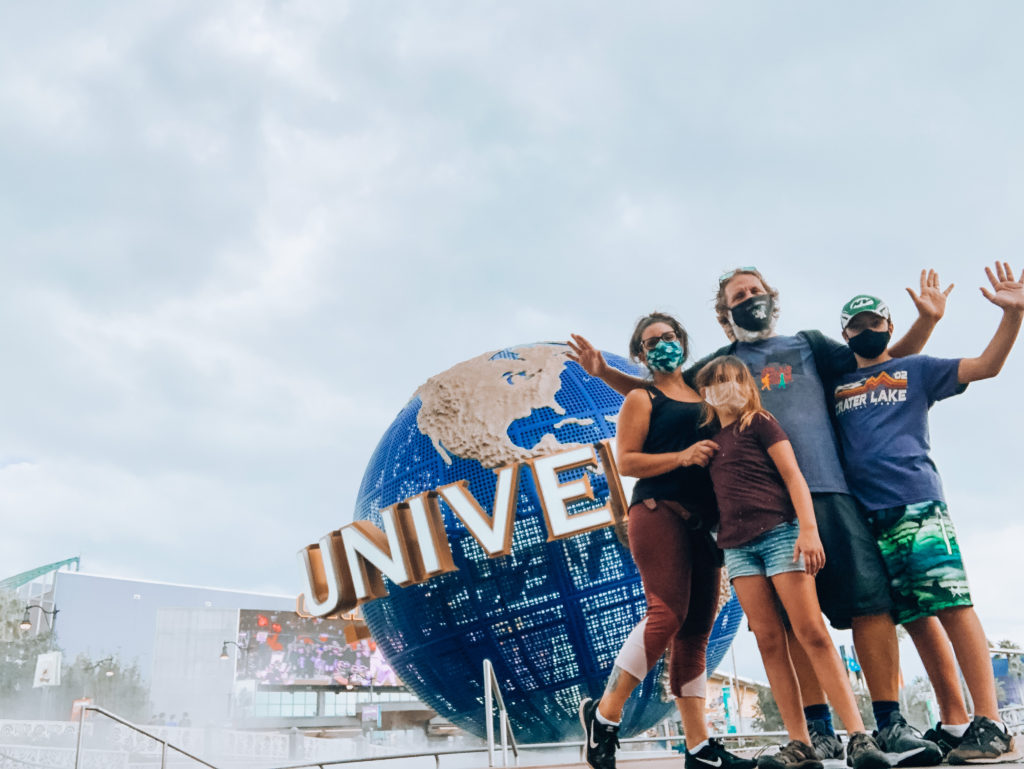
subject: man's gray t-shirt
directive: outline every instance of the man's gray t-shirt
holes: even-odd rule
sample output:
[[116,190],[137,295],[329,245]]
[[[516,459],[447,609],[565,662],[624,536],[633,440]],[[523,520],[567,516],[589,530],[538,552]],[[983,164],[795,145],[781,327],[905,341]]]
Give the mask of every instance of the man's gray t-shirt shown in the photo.
[[[809,343],[802,336],[776,336],[761,341],[736,343],[734,354],[748,366],[758,387],[763,406],[775,417],[789,437],[800,468],[811,492],[850,494],[838,454],[837,441],[831,422],[822,381],[819,377]],[[844,345],[832,341],[834,347],[846,349]]]

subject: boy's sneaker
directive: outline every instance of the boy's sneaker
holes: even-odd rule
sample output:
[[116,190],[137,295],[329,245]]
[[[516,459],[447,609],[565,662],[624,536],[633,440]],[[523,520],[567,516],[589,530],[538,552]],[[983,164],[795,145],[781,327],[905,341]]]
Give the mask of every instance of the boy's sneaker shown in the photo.
[[963,736],[957,736],[945,730],[940,720],[934,728],[929,729],[924,733],[923,738],[937,744],[943,752],[943,757],[946,757],[951,751],[959,746],[963,740]]
[[875,735],[882,750],[890,754],[895,754],[892,758],[892,765],[899,767],[935,766],[943,761],[943,752],[937,744],[923,738],[918,731],[909,725],[901,714],[893,713],[889,724]]
[[842,760],[844,756],[844,747],[842,741],[826,726],[826,722],[821,720],[808,720],[807,725],[814,750],[820,760],[837,759]]
[[751,759],[745,759],[728,752],[719,739],[710,738],[707,745],[695,754],[686,753],[685,762],[685,769],[736,769],[753,769],[758,763]]
[[887,756],[880,748],[876,738],[865,732],[855,732],[849,738],[847,748],[847,765],[856,769],[888,769],[891,765]]
[[586,748],[585,753],[586,763],[593,769],[615,769],[615,751],[620,745],[617,737],[619,726],[600,723],[596,718],[598,702],[590,698],[586,698],[581,701],[579,708],[579,718],[585,734]]
[[984,716],[975,716],[958,746],[948,754],[949,764],[990,763],[1018,760],[1021,754],[1017,751],[1014,738],[1005,731],[1003,726]]
[[824,769],[823,765],[812,747],[800,741],[794,740],[784,746],[775,754],[761,756],[757,761],[757,769]]

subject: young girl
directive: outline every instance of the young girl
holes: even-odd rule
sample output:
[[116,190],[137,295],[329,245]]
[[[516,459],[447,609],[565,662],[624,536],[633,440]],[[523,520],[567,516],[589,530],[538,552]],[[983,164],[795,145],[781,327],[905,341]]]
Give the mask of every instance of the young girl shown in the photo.
[[872,736],[866,732],[844,668],[826,629],[815,591],[814,577],[825,561],[808,487],[799,469],[790,441],[776,421],[761,405],[757,387],[746,365],[733,355],[714,359],[697,374],[697,386],[708,406],[705,424],[717,419],[721,430],[712,438],[719,448],[708,465],[720,511],[718,545],[724,550],[727,572],[756,638],[768,678],[790,740],[777,754],[762,757],[757,764],[763,769],[808,769],[823,766],[812,748],[795,673],[789,660],[784,623],[776,607],[775,595],[781,600],[796,636],[812,662],[819,681],[850,735],[846,761],[856,769],[882,769],[890,764]]
[[[640,479],[634,488],[628,520],[629,548],[641,575],[648,612],[626,640],[599,702],[586,697],[578,708],[587,743],[586,763],[594,769],[614,769],[619,725],[627,698],[668,648],[669,658],[670,686],[683,722],[687,746],[685,769],[753,769],[755,762],[729,754],[718,740],[709,738],[705,721],[706,649],[715,617],[720,587],[719,556],[701,520],[715,515],[715,502],[706,466],[716,446],[700,436],[703,400],[682,378],[681,367],[688,353],[687,335],[673,317],[656,312],[640,320],[629,343],[630,357],[647,365],[652,375],[647,385],[628,394],[618,417],[617,456],[620,472]],[[578,336],[571,347],[579,357],[593,349]]]

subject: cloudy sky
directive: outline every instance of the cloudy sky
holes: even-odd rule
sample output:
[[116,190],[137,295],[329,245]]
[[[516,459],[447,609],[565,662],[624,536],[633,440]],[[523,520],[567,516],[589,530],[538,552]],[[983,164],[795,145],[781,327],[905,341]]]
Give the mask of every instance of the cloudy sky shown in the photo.
[[[409,2],[175,2],[8,5],[0,35],[0,346],[6,359],[0,383],[0,577],[77,554],[88,572],[292,594],[299,590],[294,551],[348,520],[365,461],[392,418],[424,379],[484,350],[583,332],[604,349],[622,352],[636,316],[663,307],[683,317],[701,355],[724,341],[709,302],[719,273],[735,265],[757,264],[782,292],[782,332],[815,326],[838,336],[838,308],[854,293],[868,291],[890,299],[898,327],[914,317],[906,291],[926,266],[958,286],[927,352],[950,357],[981,353],[999,317],[979,293],[984,265],[1000,258],[1024,268],[1021,5],[1015,3]],[[1020,473],[1022,350],[1017,350],[1000,376],[934,409],[934,452],[966,552],[978,607],[991,637],[1024,640]]]

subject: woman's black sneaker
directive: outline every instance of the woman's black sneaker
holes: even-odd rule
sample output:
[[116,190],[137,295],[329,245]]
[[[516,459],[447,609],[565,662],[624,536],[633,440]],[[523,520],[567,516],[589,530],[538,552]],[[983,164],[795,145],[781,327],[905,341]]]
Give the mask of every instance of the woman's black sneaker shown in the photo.
[[757,761],[757,769],[824,769],[823,764],[812,747],[800,741],[794,740],[784,746],[775,754],[761,756]]
[[620,726],[601,723],[596,717],[597,713],[598,702],[588,698],[581,701],[579,708],[579,718],[585,734],[586,748],[585,753],[586,763],[593,769],[615,769],[615,752],[619,745],[617,736]]
[[758,763],[751,759],[745,759],[735,755],[726,750],[720,740],[711,737],[706,745],[694,754],[687,751],[685,759],[685,769],[753,769]]
[[959,745],[948,754],[949,764],[986,763],[1005,762],[1017,760],[1021,755],[1016,748],[1014,738],[1008,734],[1003,726],[984,716],[975,716],[964,735]]

